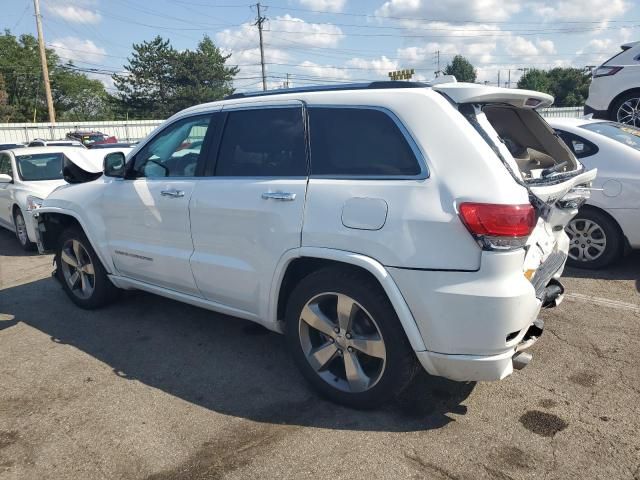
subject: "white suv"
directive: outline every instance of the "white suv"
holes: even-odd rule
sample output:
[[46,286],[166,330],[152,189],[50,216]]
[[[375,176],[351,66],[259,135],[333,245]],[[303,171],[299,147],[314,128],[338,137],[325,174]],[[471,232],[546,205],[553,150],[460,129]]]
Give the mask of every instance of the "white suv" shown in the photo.
[[348,405],[367,408],[390,398],[407,386],[419,363],[430,373],[461,381],[502,379],[528,363],[531,355],[523,351],[541,335],[540,307],[557,305],[564,291],[558,280],[567,257],[568,241],[564,228],[586,197],[596,171],[586,171],[533,108],[553,103],[548,94],[459,83],[436,85],[400,82],[377,82],[370,84],[235,95],[221,101],[188,108],[165,122],[126,158],[120,153],[107,154],[103,178],[57,190],[45,200],[37,215],[40,250],[56,252],[57,275],[71,300],[83,308],[97,308],[114,299],[118,289],[139,289],[262,324],[273,331],[285,333],[295,361],[307,379],[325,396]]
[[640,127],[640,41],[621,45],[621,51],[593,71],[593,76],[589,91],[589,95],[584,110],[585,114],[593,114],[594,118],[608,119],[622,123]]

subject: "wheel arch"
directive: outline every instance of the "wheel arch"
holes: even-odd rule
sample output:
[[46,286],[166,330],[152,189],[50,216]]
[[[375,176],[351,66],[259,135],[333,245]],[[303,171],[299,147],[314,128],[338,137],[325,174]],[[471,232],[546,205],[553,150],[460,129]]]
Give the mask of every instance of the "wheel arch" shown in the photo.
[[405,333],[414,351],[422,351],[427,349],[411,312],[395,282],[384,266],[372,258],[351,252],[331,249],[310,247],[304,247],[286,253],[281,259],[274,275],[271,290],[269,317],[273,323],[278,325],[278,329],[282,331],[282,323],[285,308],[291,293],[300,280],[311,273],[327,266],[343,266],[354,269],[367,275],[378,283],[387,296],[399,319]]
[[640,87],[636,87],[625,90],[614,97],[611,101],[607,110],[609,115],[610,119],[615,121],[617,119],[614,118],[615,112],[613,111],[617,103],[624,97],[629,94],[634,93],[640,95]]
[[108,273],[112,273],[111,263],[105,260],[102,250],[98,246],[89,229],[87,229],[81,217],[72,211],[60,209],[43,210],[37,210],[37,227],[38,247],[41,253],[46,253],[54,251],[57,247],[59,238],[63,231],[72,226],[76,226],[82,230],[105,269]]

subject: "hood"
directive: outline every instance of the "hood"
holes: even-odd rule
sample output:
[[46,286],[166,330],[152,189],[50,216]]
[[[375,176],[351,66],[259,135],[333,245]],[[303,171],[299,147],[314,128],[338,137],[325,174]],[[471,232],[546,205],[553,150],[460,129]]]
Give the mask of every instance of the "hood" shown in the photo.
[[104,153],[97,151],[75,149],[65,151],[65,156],[78,167],[83,170],[90,173],[95,173],[102,172],[103,168],[103,163]]
[[479,84],[469,83],[444,83],[433,85],[433,90],[443,93],[457,104],[469,103],[478,104],[498,103],[509,104],[521,108],[529,108],[548,107],[553,103],[554,99],[551,95],[535,91],[519,89],[514,89],[495,87],[491,87]]
[[32,195],[41,198],[45,198],[55,190],[59,187],[66,184],[65,180],[61,179],[55,180],[47,180],[28,182],[28,189]]

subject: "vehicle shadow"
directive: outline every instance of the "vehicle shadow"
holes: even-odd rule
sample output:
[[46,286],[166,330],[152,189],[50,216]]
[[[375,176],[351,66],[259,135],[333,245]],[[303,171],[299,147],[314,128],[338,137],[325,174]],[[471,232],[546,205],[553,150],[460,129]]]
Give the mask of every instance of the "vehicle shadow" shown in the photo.
[[576,278],[585,278],[607,280],[634,280],[637,291],[640,291],[640,251],[634,251],[622,258],[610,267],[604,269],[598,270],[580,269],[567,267],[562,276]]
[[36,249],[29,251],[22,249],[16,237],[15,233],[4,228],[0,227],[0,256],[14,257],[15,256],[34,256],[39,254]]
[[285,346],[284,337],[247,321],[211,312],[142,292],[126,292],[117,304],[99,311],[85,311],[73,306],[55,280],[45,279],[0,291],[0,311],[45,333],[54,342],[71,345],[109,365],[115,374],[124,379],[135,380],[216,412],[274,424],[289,424],[324,428],[375,431],[416,431],[440,428],[454,420],[450,413],[465,415],[467,407],[461,404],[473,390],[475,383],[458,383],[420,373],[410,387],[396,402],[375,411],[354,411],[318,398],[295,368]]

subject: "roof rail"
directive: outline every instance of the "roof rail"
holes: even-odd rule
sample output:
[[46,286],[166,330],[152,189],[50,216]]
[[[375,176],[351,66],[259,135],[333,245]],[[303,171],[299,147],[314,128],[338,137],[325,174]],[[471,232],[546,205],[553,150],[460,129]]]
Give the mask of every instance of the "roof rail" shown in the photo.
[[289,88],[277,89],[264,91],[241,93],[234,93],[224,98],[225,100],[256,97],[294,93],[300,93],[326,91],[361,90],[372,89],[414,88],[423,88],[432,86],[428,83],[422,82],[392,81],[374,81],[366,83],[354,83],[330,85],[321,85]]

